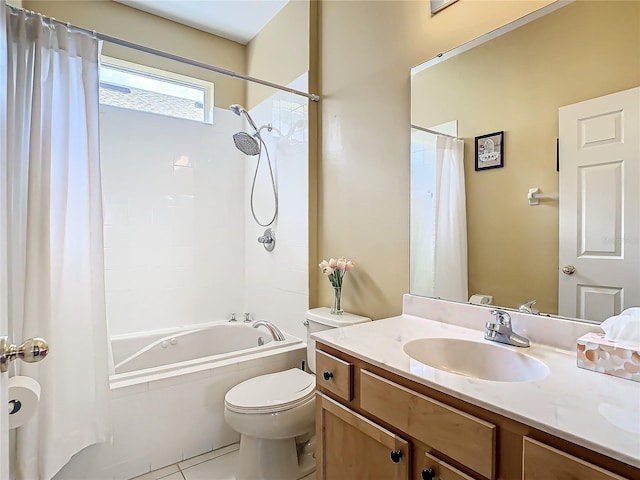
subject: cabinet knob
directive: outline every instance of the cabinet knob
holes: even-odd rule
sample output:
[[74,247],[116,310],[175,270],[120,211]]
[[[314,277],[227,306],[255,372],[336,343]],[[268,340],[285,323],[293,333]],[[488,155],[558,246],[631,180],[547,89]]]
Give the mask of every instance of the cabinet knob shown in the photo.
[[333,373],[330,371],[324,371],[323,376],[326,381],[329,381],[332,377],[333,379]]
[[401,450],[394,450],[390,452],[390,456],[391,460],[395,463],[399,463],[403,455]]
[[435,480],[435,471],[431,468],[427,469],[423,469],[421,473],[421,476],[422,480]]

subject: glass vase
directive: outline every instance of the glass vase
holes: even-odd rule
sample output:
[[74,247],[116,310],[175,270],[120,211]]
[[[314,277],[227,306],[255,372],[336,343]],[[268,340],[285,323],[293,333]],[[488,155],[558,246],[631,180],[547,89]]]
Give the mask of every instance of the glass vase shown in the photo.
[[342,315],[344,312],[341,305],[341,287],[333,287],[334,291],[334,294],[333,305],[330,311],[331,315]]

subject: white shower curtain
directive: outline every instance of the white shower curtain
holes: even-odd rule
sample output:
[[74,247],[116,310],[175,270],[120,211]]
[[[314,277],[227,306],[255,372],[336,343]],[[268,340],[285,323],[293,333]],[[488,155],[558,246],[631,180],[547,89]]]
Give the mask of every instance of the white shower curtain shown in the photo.
[[4,174],[8,180],[8,205],[0,214],[7,217],[9,264],[1,267],[8,270],[10,334],[15,341],[38,335],[50,343],[50,355],[38,364],[18,364],[19,373],[36,379],[43,387],[37,414],[25,426],[18,428],[16,440],[16,471],[20,480],[51,479],[81,448],[108,439],[108,353],[104,290],[102,215],[98,133],[98,72],[99,44],[95,38],[57,26],[40,16],[7,7],[6,35],[8,44],[7,103],[8,142],[4,146],[8,160]]
[[438,135],[436,141],[436,161],[435,226],[434,285],[434,296],[452,300],[468,301],[467,239],[466,218],[466,202],[463,158],[464,154],[464,140]]

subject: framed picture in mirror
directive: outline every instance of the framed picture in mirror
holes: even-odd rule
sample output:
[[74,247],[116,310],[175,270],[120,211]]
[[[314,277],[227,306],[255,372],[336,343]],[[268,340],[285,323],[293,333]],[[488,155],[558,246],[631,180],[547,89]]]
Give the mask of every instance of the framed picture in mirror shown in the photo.
[[504,141],[503,143],[504,131],[497,132],[475,137],[475,170],[477,171],[495,168],[500,168],[504,166]]

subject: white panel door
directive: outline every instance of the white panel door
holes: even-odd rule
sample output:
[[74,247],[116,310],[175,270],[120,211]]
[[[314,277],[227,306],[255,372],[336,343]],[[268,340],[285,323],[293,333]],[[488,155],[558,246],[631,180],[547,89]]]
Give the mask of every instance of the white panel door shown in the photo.
[[559,294],[559,314],[599,322],[631,306],[640,306],[640,87],[559,108],[560,147]]

